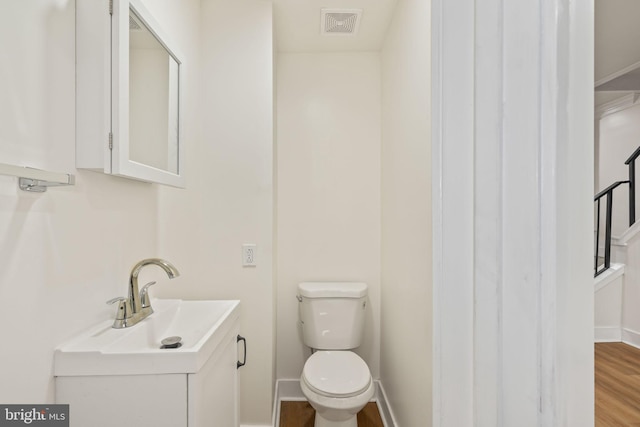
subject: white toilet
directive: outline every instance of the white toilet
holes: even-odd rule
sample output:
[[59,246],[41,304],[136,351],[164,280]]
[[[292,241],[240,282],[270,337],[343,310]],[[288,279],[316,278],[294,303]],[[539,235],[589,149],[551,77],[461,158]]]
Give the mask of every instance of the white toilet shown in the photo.
[[311,347],[314,352],[305,363],[300,382],[303,393],[316,412],[314,427],[357,427],[357,414],[374,395],[374,385],[367,363],[355,353],[349,350],[360,346],[363,336],[366,306],[367,288],[366,283],[344,282],[305,282],[298,285],[299,312],[305,346]]

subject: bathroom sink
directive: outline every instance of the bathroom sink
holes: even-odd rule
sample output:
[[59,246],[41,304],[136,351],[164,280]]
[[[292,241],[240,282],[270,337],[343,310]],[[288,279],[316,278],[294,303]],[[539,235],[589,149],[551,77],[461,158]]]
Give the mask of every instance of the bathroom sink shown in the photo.
[[[152,301],[154,313],[136,325],[122,329],[112,329],[113,319],[103,322],[71,339],[57,348],[54,355],[54,376],[60,376],[167,374],[172,373],[196,373],[211,356],[225,336],[232,331],[232,325],[239,317],[239,300],[183,300],[157,299]],[[173,336],[180,336],[182,345],[178,348],[162,348],[161,340]]]

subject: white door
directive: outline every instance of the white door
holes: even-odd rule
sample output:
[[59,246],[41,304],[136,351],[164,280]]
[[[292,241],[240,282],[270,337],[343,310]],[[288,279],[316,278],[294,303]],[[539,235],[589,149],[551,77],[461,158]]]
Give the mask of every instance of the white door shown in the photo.
[[433,138],[434,298],[434,427],[491,426],[593,426],[593,308],[592,245],[593,142],[593,2],[561,0],[506,1],[502,0],[433,0]]

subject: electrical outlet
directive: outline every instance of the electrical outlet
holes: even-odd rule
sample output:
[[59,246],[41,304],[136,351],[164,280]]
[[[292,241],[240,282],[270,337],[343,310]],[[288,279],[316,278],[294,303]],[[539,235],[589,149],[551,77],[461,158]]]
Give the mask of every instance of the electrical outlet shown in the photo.
[[256,244],[242,244],[242,263],[243,267],[254,267],[257,265],[256,260]]

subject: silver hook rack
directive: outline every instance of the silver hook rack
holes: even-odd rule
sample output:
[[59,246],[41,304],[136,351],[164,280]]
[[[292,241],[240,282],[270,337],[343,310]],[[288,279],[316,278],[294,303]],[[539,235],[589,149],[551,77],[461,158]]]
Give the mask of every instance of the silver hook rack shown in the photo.
[[0,175],[4,175],[18,177],[19,189],[31,192],[45,192],[48,187],[74,185],[75,183],[75,176],[70,174],[51,172],[38,169],[18,166],[0,163]]

